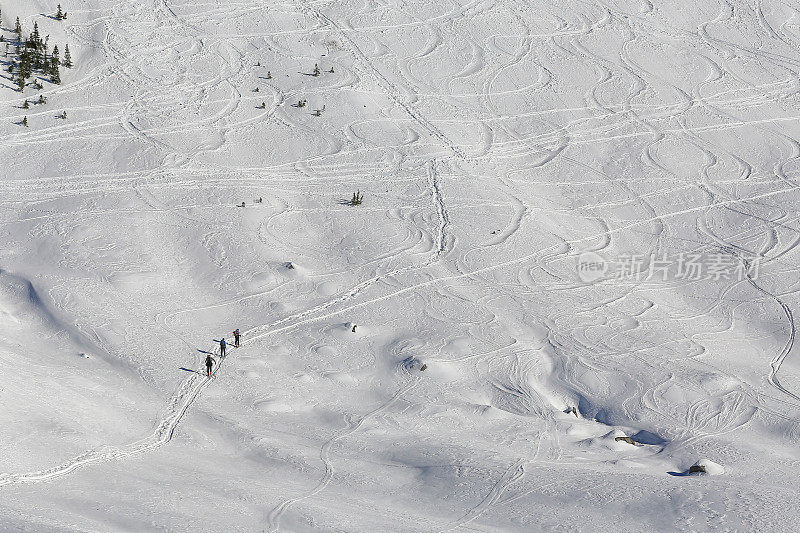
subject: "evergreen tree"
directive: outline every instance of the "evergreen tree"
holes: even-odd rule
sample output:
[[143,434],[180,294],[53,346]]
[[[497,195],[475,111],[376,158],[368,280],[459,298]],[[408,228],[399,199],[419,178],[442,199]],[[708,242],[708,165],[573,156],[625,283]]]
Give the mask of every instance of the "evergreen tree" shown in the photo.
[[70,50],[68,44],[66,44],[65,47],[64,55],[64,59],[62,63],[63,66],[67,68],[71,68],[73,65],[71,58]]
[[24,109],[29,109],[29,103],[27,99],[25,99],[23,104],[22,107]]
[[56,84],[60,84],[61,82],[60,74],[58,69],[58,65],[56,64],[53,71],[51,73],[51,79],[52,83]]
[[14,32],[15,33],[17,34],[17,41],[20,42],[22,41],[22,29],[19,17],[17,17],[16,20]]
[[26,117],[25,115],[21,124],[25,127],[28,127],[27,115]]
[[38,22],[34,22],[34,28],[30,36],[30,40],[33,44],[33,48],[38,48],[40,44],[40,35],[38,27]]
[[46,69],[47,73],[52,75],[53,72],[58,69],[60,63],[60,59],[59,50],[57,45],[55,45],[52,52],[46,65]]
[[46,69],[46,73],[52,76],[53,74],[58,72],[59,66],[58,56],[51,56]]
[[26,42],[26,46],[31,52],[31,60],[32,68],[39,70],[45,67],[44,58],[45,60],[46,50],[43,50],[43,44],[38,27],[38,22],[34,22],[34,28]]
[[52,76],[54,71],[57,70],[60,63],[60,58],[59,51],[57,45],[53,49],[52,53],[48,56],[45,50],[45,58],[42,70],[46,74]]
[[19,57],[19,64],[18,68],[21,76],[26,79],[30,77],[32,73],[33,67],[33,53],[31,49],[25,48],[20,52]]
[[56,19],[58,20],[62,20],[65,18],[60,4],[58,4],[57,8]]

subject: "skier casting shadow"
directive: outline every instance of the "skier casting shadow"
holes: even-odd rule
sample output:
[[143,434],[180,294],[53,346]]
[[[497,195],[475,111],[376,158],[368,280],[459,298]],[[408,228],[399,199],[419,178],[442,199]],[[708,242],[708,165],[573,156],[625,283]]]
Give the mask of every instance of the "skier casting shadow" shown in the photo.
[[212,368],[214,363],[214,359],[212,358],[211,354],[207,354],[207,356],[205,362],[207,370],[207,374],[209,378],[210,377],[212,376]]
[[220,355],[221,357],[225,357],[226,353],[226,346],[227,346],[226,342],[224,338],[222,338],[220,342]]

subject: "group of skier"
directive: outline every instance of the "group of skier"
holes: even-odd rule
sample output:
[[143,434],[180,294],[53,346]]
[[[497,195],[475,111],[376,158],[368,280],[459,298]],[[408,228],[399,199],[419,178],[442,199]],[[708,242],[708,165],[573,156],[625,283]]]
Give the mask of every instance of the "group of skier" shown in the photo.
[[[213,358],[211,353],[207,353],[207,356],[205,361],[207,372],[207,374],[210,378],[212,375],[212,368],[215,362]],[[227,344],[225,338],[223,338],[219,341],[220,349],[220,357],[224,358],[226,355]],[[233,331],[234,341],[234,347],[238,348],[240,345],[240,332],[238,328]]]

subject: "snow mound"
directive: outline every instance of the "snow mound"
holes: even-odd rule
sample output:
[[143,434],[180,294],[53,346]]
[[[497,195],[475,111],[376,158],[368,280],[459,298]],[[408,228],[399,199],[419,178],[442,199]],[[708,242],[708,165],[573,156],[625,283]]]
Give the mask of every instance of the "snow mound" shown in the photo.
[[28,279],[0,270],[0,323],[6,326],[13,325],[17,328],[27,326],[29,327],[46,324],[54,326],[52,317],[43,305],[41,300],[32,283]]

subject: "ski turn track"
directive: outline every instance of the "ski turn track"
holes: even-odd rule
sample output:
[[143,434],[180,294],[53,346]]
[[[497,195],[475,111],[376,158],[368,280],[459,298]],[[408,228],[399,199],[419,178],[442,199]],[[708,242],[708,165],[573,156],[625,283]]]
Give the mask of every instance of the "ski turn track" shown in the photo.
[[43,470],[18,474],[4,473],[0,475],[0,486],[15,484],[47,481],[70,473],[82,467],[95,463],[122,459],[159,448],[171,440],[177,426],[189,408],[203,389],[210,383],[226,358],[218,358],[219,362],[210,379],[198,371],[184,380],[176,393],[171,397],[164,415],[154,430],[149,436],[122,447],[105,446],[88,451],[55,467]]
[[524,477],[526,460],[518,460],[508,468],[486,496],[480,503],[468,512],[461,518],[447,528],[439,530],[439,533],[443,533],[455,530],[463,526],[476,519],[490,507],[498,502],[507,488]]
[[316,486],[306,493],[283,501],[276,506],[270,513],[268,519],[268,531],[271,533],[279,531],[281,517],[289,507],[298,502],[312,497],[325,489],[332,479],[334,471],[330,458],[330,451],[334,444],[357,431],[365,421],[387,409],[418,384],[419,379],[417,378],[402,387],[387,401],[372,411],[364,415],[355,422],[346,414],[345,419],[347,428],[341,433],[333,437],[323,444],[320,450],[320,460],[324,463],[325,472]]
[[747,279],[753,287],[773,300],[780,305],[787,319],[789,327],[789,337],[784,347],[770,363],[770,372],[768,378],[769,383],[782,392],[797,401],[800,401],[800,396],[793,393],[784,387],[780,382],[777,375],[781,366],[786,358],[793,349],[796,335],[796,326],[791,308],[776,295],[766,290],[756,283],[749,272],[750,265],[746,263],[747,273]]

